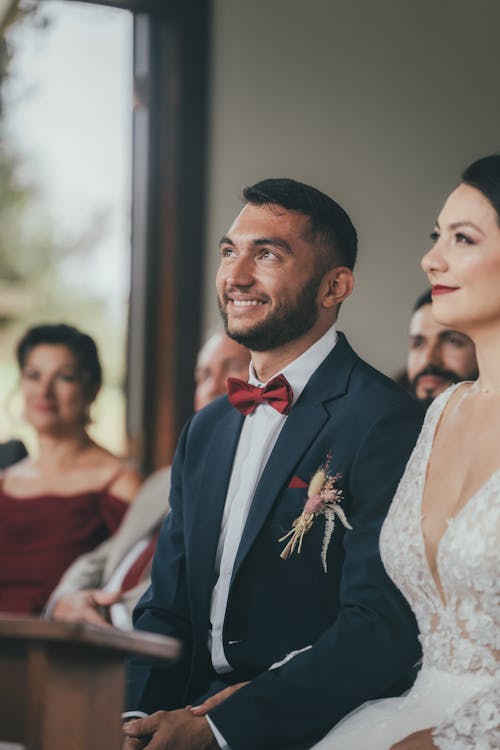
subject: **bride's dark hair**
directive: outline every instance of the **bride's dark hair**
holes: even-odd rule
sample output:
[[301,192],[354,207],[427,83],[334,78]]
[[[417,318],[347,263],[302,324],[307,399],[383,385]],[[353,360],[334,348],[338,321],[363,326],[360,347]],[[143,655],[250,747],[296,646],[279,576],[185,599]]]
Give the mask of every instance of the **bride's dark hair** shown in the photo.
[[476,161],[466,168],[462,175],[462,183],[469,185],[479,190],[489,201],[497,213],[497,221],[500,226],[500,154],[489,155]]

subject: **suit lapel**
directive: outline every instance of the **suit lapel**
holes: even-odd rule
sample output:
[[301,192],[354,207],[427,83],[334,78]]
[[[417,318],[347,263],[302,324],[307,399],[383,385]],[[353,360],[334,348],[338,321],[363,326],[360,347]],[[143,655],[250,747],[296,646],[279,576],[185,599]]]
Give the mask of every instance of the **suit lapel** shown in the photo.
[[311,377],[287,419],[265,468],[255,493],[236,558],[232,578],[233,582],[243,560],[250,550],[280,492],[284,489],[295,468],[308,450],[330,415],[324,404],[346,393],[350,374],[358,358],[347,342],[343,334],[339,334],[339,339],[334,349]]

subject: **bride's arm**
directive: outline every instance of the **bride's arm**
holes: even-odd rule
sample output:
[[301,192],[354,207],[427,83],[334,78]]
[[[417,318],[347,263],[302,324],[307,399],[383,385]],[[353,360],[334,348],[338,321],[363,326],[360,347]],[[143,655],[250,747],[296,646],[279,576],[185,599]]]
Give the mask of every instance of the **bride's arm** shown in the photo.
[[433,729],[429,728],[415,732],[398,742],[392,745],[388,750],[438,750],[438,746],[433,742]]

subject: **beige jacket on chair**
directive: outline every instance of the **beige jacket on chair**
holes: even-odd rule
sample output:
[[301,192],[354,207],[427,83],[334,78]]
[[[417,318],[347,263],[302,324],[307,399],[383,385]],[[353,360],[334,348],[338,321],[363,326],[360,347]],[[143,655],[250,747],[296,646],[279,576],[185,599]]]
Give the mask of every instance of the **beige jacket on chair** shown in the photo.
[[[51,595],[45,609],[45,616],[50,617],[56,602],[62,595],[86,589],[103,588],[110,579],[117,567],[132,547],[140,540],[155,531],[169,510],[168,500],[170,489],[170,466],[157,471],[146,480],[140,488],[135,499],[126,514],[120,526],[113,536],[88,553],[77,558],[64,574]],[[123,594],[122,601],[130,616],[137,602],[149,585],[149,577]]]

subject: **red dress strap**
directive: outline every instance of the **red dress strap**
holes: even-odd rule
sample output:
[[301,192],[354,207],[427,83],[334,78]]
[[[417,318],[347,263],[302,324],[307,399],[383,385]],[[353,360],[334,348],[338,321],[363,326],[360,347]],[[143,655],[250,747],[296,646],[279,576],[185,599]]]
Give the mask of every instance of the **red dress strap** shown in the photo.
[[129,469],[125,464],[121,463],[112,473],[110,477],[106,481],[100,488],[98,491],[103,493],[108,491],[113,484],[119,476]]

